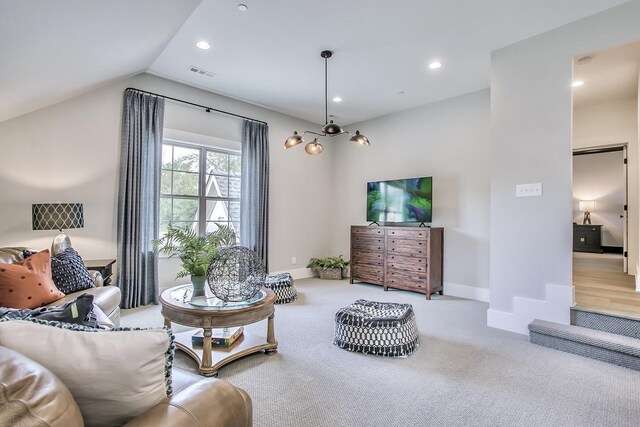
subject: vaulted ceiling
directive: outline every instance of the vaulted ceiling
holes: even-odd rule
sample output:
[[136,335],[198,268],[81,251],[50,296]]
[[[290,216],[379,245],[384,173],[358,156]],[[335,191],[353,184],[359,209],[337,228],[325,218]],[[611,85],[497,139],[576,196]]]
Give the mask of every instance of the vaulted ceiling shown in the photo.
[[[329,97],[343,97],[340,103],[330,102],[329,110],[343,125],[406,109],[488,87],[490,75],[490,51],[503,47],[625,2],[620,0],[460,0],[455,2],[444,0],[271,0],[138,0],[116,1],[86,0],[0,0],[0,122],[91,90],[108,82],[145,71],[150,73],[263,106],[318,123],[324,122],[324,66],[319,54],[324,48],[335,51],[329,63]],[[210,77],[189,71],[194,66],[216,74]],[[199,50],[194,44],[201,40],[209,41],[211,49]],[[426,65],[436,60],[442,63],[442,68],[431,70]],[[239,11],[238,3],[244,3],[249,10]]]

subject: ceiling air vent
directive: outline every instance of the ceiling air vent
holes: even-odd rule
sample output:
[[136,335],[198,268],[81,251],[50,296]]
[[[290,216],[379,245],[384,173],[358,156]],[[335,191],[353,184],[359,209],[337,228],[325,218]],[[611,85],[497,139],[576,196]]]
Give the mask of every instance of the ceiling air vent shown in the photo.
[[196,74],[208,77],[214,77],[216,74],[212,72],[193,66],[190,66],[189,65],[188,70]]

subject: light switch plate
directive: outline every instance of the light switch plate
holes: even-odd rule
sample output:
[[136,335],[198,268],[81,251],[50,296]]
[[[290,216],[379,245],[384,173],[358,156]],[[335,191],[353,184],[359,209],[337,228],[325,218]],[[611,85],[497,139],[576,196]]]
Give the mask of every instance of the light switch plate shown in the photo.
[[516,197],[537,197],[542,196],[542,183],[534,183],[532,184],[522,184],[516,185]]

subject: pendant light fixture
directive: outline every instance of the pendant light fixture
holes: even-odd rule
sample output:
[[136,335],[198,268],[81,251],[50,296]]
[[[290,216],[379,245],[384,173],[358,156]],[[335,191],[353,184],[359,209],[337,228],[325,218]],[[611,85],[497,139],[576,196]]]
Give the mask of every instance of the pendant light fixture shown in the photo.
[[320,154],[323,150],[322,144],[318,141],[318,137],[332,137],[345,134],[351,136],[349,141],[368,146],[370,145],[368,138],[358,131],[353,135],[347,131],[343,130],[339,125],[332,121],[328,121],[328,59],[332,57],[333,51],[325,50],[320,53],[325,62],[325,123],[320,132],[322,133],[306,130],[300,136],[296,130],[291,136],[287,138],[284,144],[285,149],[291,148],[304,142],[304,135],[309,134],[317,136],[312,141],[306,144],[305,151],[312,156]]

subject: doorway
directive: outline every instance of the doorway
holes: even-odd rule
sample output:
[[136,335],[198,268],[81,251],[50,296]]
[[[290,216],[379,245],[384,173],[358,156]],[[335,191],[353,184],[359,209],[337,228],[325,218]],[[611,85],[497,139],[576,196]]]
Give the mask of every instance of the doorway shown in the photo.
[[574,266],[602,271],[628,273],[628,191],[627,144],[622,145],[573,150],[573,170]]
[[640,42],[574,57],[573,96],[573,227],[574,233],[573,250],[573,279],[576,306],[611,313],[640,317],[640,292],[636,292],[636,276],[639,265],[638,239],[640,235],[638,180],[638,72],[640,65]]

